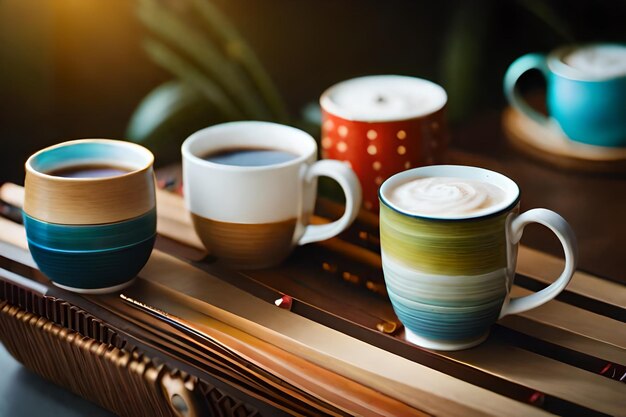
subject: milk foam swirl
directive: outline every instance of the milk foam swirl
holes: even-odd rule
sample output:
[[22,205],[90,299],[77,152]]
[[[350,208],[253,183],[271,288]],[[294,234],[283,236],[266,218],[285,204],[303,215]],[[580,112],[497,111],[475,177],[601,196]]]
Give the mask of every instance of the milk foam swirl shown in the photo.
[[505,192],[497,186],[487,182],[463,178],[441,177],[429,177],[427,178],[419,178],[403,184],[392,190],[389,196],[389,200],[401,209],[416,215],[437,216],[445,216],[464,215],[478,213],[502,202],[505,198]]
[[579,48],[568,54],[563,58],[563,62],[581,73],[581,74],[594,77],[613,77],[626,75],[626,47],[621,45],[596,45]]

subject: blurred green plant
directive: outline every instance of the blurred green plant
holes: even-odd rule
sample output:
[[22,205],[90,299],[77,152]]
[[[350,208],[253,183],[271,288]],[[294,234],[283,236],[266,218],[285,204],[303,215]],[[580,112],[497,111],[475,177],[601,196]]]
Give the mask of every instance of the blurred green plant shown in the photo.
[[162,155],[166,162],[172,154],[177,160],[180,143],[187,135],[200,128],[221,122],[246,119],[291,123],[285,104],[269,75],[253,51],[233,25],[210,0],[137,0],[137,14],[143,25],[148,29],[150,36],[144,43],[145,50],[154,62],[175,76],[175,80],[169,81],[157,87],[141,101],[131,118],[127,131],[128,138],[141,143]]

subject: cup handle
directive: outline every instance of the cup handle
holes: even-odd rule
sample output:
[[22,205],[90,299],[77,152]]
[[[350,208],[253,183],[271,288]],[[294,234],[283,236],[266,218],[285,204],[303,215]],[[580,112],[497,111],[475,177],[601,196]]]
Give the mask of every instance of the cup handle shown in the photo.
[[321,160],[313,164],[308,170],[305,175],[304,181],[310,182],[315,178],[321,176],[327,176],[337,181],[343,190],[346,198],[346,206],[345,211],[341,218],[328,224],[318,225],[307,225],[303,234],[297,243],[300,245],[328,239],[335,236],[343,231],[353,222],[357,215],[362,202],[362,194],[360,184],[358,179],[353,171],[343,163],[335,160]]
[[536,69],[540,70],[547,81],[549,72],[545,55],[533,53],[521,56],[510,65],[505,74],[504,79],[504,92],[508,102],[512,107],[539,123],[544,124],[548,123],[549,119],[545,116],[532,108],[515,89],[517,82],[522,75],[529,70]]
[[565,256],[565,264],[564,269],[559,278],[546,288],[536,293],[529,295],[511,299],[508,295],[501,310],[500,318],[510,314],[517,314],[537,307],[549,301],[558,295],[569,283],[576,269],[578,253],[577,241],[573,231],[567,222],[558,214],[549,210],[540,208],[527,211],[507,222],[507,236],[511,249],[519,242],[522,236],[524,227],[529,224],[535,222],[544,225],[554,232],[562,244]]

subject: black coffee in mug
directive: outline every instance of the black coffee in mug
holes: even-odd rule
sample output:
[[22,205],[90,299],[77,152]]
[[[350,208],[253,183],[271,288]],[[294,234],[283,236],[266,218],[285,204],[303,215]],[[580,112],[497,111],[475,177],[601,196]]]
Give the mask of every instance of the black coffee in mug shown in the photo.
[[107,165],[99,165],[91,164],[89,165],[79,165],[64,167],[47,172],[48,175],[67,178],[96,178],[113,177],[126,174],[131,171],[130,170],[118,167]]
[[201,158],[207,161],[224,165],[243,166],[263,166],[279,164],[296,159],[299,155],[286,151],[278,149],[250,148],[228,148],[207,154]]

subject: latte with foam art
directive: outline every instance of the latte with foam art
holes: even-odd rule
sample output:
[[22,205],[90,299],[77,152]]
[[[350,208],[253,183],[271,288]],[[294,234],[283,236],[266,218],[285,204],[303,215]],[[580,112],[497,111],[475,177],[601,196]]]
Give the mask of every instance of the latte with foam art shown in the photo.
[[399,208],[411,214],[429,216],[463,216],[483,212],[503,202],[506,197],[505,191],[492,183],[472,179],[448,177],[428,177],[426,178],[418,178],[402,184],[398,186],[389,193],[389,200]]
[[606,78],[626,75],[626,46],[609,44],[607,45],[592,45],[576,49],[565,55],[562,59],[564,63],[576,71],[582,76],[597,78]]

